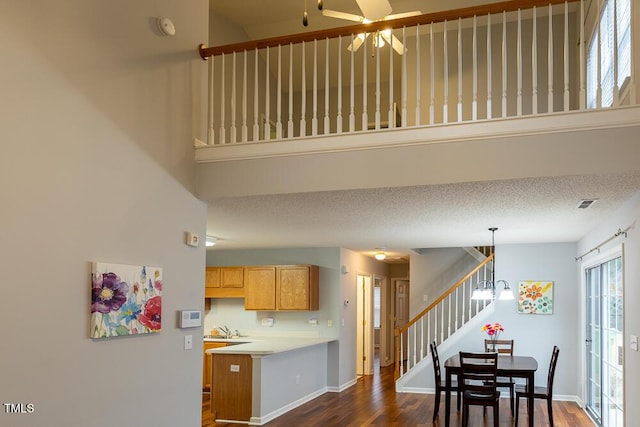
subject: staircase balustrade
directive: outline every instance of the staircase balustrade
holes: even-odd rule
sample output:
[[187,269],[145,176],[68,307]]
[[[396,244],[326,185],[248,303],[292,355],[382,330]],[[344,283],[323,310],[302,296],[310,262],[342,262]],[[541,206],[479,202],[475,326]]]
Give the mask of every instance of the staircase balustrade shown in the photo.
[[402,327],[395,330],[395,347],[396,351],[395,364],[395,376],[397,380],[428,356],[429,343],[435,341],[439,344],[446,340],[467,322],[492,302],[488,300],[471,300],[471,295],[477,283],[490,279],[494,255],[491,254],[432,303]]
[[[209,132],[205,147],[363,132],[397,128],[415,127],[582,110],[586,109],[585,0],[514,0],[388,21],[384,21],[217,47],[200,47],[200,55],[209,61]],[[380,31],[390,31],[404,46],[403,54],[397,54],[390,42],[383,46]],[[362,33],[369,36],[359,49],[347,49]],[[614,95],[619,96],[622,82],[614,81]],[[620,99],[614,99],[612,106],[620,105]]]

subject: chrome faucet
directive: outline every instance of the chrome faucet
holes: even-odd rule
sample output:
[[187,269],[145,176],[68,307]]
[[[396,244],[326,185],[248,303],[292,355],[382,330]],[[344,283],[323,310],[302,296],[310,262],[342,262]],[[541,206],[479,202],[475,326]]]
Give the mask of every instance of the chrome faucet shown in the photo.
[[231,332],[231,330],[226,326],[222,326],[224,327],[218,327],[218,328],[223,334],[226,339],[230,339],[232,335]]

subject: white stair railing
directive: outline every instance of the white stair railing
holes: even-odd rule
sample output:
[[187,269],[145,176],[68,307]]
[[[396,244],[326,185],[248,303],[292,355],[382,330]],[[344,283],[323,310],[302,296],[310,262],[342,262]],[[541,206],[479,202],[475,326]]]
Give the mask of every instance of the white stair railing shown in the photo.
[[428,355],[428,344],[434,341],[439,345],[443,342],[492,302],[488,300],[471,300],[471,295],[476,285],[490,277],[494,256],[491,254],[432,303],[401,328],[395,330],[396,347],[395,370],[396,380],[406,374]]
[[[370,33],[357,52],[348,49],[361,34],[362,27],[348,27],[352,34],[318,32],[317,36],[305,34],[212,48],[201,46],[200,54],[210,61],[209,82],[208,146],[262,142],[344,133],[364,132],[386,128],[423,126],[511,117],[516,117],[584,109],[585,71],[584,36],[584,1],[528,0],[517,4],[532,6],[527,9],[506,10],[509,2],[496,3],[495,7],[458,9],[445,18],[442,13],[389,22],[393,36],[405,46],[402,54],[397,53],[390,42],[383,46],[375,40],[381,40],[382,23],[375,22],[366,27]],[[254,115],[253,132],[247,132],[247,116]],[[283,111],[289,112],[287,126],[283,123]],[[491,54],[498,45],[502,49],[497,55]],[[429,108],[422,108],[428,98]],[[478,15],[484,9],[492,12]]]

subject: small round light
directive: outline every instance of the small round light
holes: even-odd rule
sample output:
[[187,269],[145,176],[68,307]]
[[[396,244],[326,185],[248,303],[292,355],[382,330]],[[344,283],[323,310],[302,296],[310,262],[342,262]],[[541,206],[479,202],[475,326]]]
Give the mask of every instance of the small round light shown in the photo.
[[374,254],[375,259],[380,260],[380,261],[385,259],[386,257],[386,253],[383,251],[379,251]]

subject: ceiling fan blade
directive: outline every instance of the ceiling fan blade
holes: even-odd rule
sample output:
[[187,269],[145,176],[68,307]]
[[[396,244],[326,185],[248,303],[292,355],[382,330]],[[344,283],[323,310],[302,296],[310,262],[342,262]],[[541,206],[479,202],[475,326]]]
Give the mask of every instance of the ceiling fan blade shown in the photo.
[[392,12],[392,8],[388,0],[355,0],[361,10],[364,17],[371,21],[375,21],[380,20]]
[[409,17],[422,15],[422,11],[409,11],[411,12],[407,12],[389,15],[385,16],[384,18],[385,22],[387,20],[399,19]]
[[327,9],[323,9],[322,12],[323,16],[353,21],[361,23],[363,22],[364,18],[363,16],[337,11]]
[[353,52],[357,51],[364,42],[368,36],[370,34],[359,34],[354,37],[353,42],[348,45],[347,48],[349,51],[353,51]]
[[381,31],[380,36],[388,43],[392,46],[392,47],[399,55],[403,55],[405,51],[404,45],[402,43],[397,37],[390,33],[385,32]]

